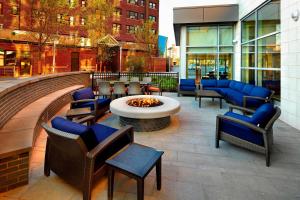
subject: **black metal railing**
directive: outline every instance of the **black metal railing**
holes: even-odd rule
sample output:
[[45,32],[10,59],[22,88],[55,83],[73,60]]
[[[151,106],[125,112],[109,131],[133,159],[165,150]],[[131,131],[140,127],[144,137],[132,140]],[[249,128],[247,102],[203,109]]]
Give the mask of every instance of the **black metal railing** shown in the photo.
[[125,77],[129,80],[133,77],[138,77],[140,81],[142,81],[144,77],[151,77],[152,81],[151,82],[156,84],[160,82],[161,83],[161,87],[163,91],[168,91],[173,92],[177,91],[177,88],[179,80],[179,73],[177,72],[148,72],[144,73],[134,72],[121,72],[117,73],[105,72],[94,72],[91,74],[92,82],[92,88],[96,87],[97,83],[97,80],[102,80],[109,81],[120,80],[121,77]]

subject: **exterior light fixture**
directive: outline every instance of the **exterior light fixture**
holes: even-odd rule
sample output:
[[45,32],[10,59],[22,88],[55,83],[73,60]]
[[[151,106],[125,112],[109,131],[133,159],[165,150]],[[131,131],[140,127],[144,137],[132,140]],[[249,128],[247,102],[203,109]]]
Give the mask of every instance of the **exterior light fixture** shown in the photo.
[[298,9],[296,10],[293,12],[292,11],[291,17],[295,22],[298,21],[299,17],[299,10]]

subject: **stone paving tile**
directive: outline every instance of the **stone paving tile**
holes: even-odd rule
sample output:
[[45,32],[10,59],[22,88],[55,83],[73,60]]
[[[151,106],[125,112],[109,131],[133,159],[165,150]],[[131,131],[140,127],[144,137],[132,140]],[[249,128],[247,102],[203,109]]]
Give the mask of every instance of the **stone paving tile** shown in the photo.
[[[228,111],[228,105],[224,104],[223,109],[219,109],[218,101],[213,102],[209,99],[203,99],[202,108],[198,108],[198,102],[192,97],[177,97],[176,94],[163,93],[179,100],[182,107],[180,112],[172,117],[172,123],[168,128],[150,133],[140,132],[135,132],[135,141],[164,151],[162,167],[162,191],[156,191],[155,170],[150,171],[145,183],[145,200],[198,200],[202,199],[213,200],[268,199],[272,200],[291,199],[300,199],[300,131],[293,128],[278,119],[274,126],[274,147],[270,167],[265,167],[265,159],[264,155],[243,149],[225,142],[220,142],[220,149],[215,149],[215,118],[217,114],[222,114]],[[4,199],[9,200],[13,199],[24,200],[35,199],[40,200],[55,199],[77,200],[82,199],[81,191],[69,185],[53,173],[48,178],[43,175],[44,154],[47,135],[43,130],[37,140],[31,156],[30,171],[30,184],[25,186],[0,194],[0,200]],[[123,200],[136,199],[136,181],[117,173],[115,183],[114,199]],[[107,178],[103,177],[95,183],[92,193],[92,200],[107,200]],[[110,113],[101,118],[99,122],[119,129],[118,117]],[[67,104],[57,115],[64,115],[69,106]]]

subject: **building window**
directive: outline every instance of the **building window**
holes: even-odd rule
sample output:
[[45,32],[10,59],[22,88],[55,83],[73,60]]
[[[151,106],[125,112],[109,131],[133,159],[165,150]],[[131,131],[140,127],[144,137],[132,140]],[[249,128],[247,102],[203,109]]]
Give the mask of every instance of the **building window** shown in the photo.
[[86,7],[86,0],[81,0],[81,7]]
[[4,66],[4,51],[0,49],[0,66]]
[[126,29],[127,33],[134,34],[136,32],[137,28],[136,26],[128,25],[126,25]]
[[127,0],[127,3],[131,4],[138,5],[138,0]]
[[12,66],[16,65],[16,51],[6,51],[5,56],[5,63],[3,63],[7,66]]
[[63,15],[61,14],[57,14],[57,22],[62,23],[63,17]]
[[19,7],[14,5],[11,7],[11,13],[14,15],[19,15]]
[[265,87],[275,91],[275,98],[280,99],[280,67],[281,60],[280,27],[280,0],[274,0],[267,3],[250,13],[246,18],[241,21],[242,27],[242,42],[241,46],[242,50],[241,57],[241,76],[243,82]]
[[133,19],[138,19],[138,13],[133,11],[128,11],[128,18]]
[[118,17],[120,17],[122,14],[122,10],[119,8],[115,8],[114,13],[113,11],[113,16]]
[[139,19],[144,19],[144,14],[142,13],[140,13]]
[[76,3],[75,4],[75,0],[69,0],[69,6],[71,7],[75,7]]
[[0,3],[0,15],[3,15],[3,3]]
[[74,26],[75,25],[74,18],[75,17],[71,16],[69,18],[69,24],[70,26]]
[[113,24],[112,30],[113,34],[119,34],[121,29],[121,25],[119,24]]
[[155,16],[151,16],[150,14],[149,19],[149,20],[155,22],[156,21],[156,17]]
[[149,8],[154,9],[156,9],[156,4],[152,2],[149,3]]
[[234,31],[233,30],[233,26],[229,25],[214,25],[210,26],[191,26],[187,28],[187,41],[186,45],[187,59],[187,78],[196,78],[197,71],[200,74],[202,79],[232,79],[233,55],[234,55],[233,48],[233,43],[232,43]]
[[145,1],[144,0],[140,0],[140,6],[144,6],[143,7],[145,6]]
[[80,23],[82,26],[86,25],[86,19],[83,17],[80,18]]

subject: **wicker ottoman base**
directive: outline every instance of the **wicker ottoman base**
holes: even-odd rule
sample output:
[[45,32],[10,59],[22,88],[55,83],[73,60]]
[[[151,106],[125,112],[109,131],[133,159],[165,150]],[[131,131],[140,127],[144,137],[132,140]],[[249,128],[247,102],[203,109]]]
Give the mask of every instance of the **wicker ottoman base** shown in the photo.
[[148,132],[160,130],[166,127],[170,124],[170,116],[165,117],[161,118],[145,119],[141,119],[129,118],[120,116],[120,124],[123,126],[128,125],[132,125],[135,131],[140,132]]

